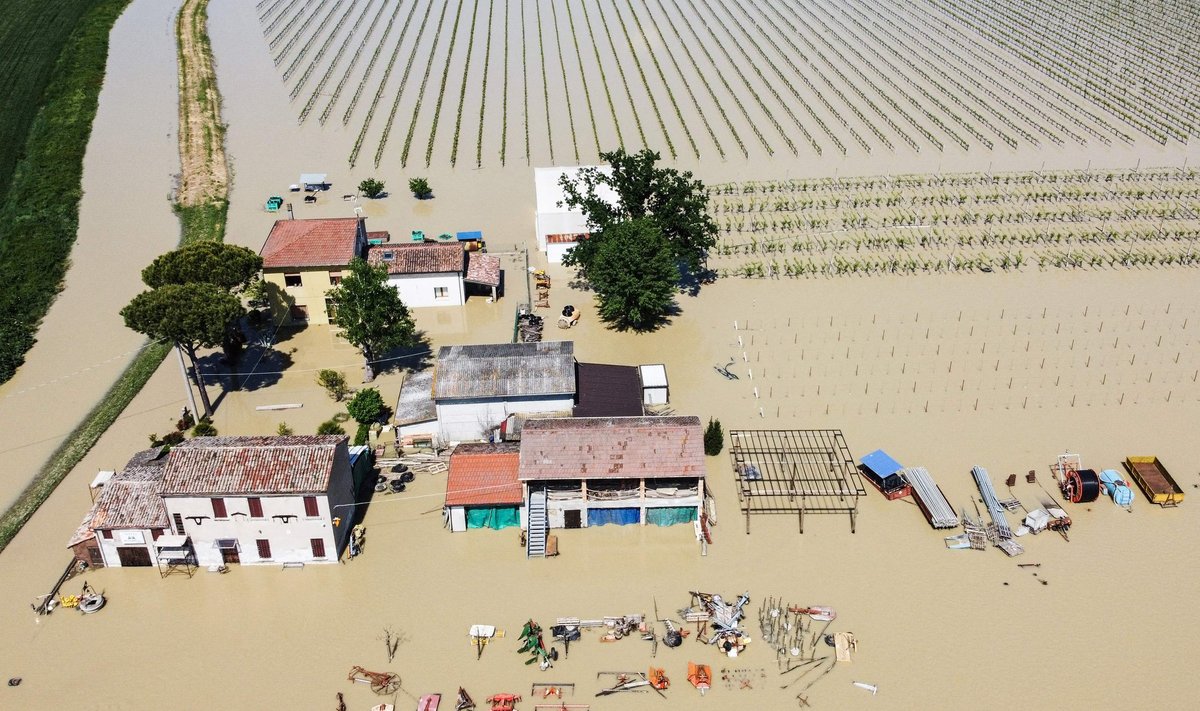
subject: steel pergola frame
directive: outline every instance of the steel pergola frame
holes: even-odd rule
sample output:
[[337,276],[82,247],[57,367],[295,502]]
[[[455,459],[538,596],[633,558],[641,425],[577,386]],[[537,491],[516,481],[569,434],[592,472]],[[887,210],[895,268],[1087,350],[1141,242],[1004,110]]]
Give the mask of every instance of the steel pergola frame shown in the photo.
[[846,513],[850,517],[851,531],[855,533],[859,498],[866,494],[861,476],[841,430],[831,429],[807,430],[731,430],[730,454],[741,510],[746,520],[746,533],[750,534],[750,514],[795,514],[798,518],[800,534],[804,532],[804,514]]

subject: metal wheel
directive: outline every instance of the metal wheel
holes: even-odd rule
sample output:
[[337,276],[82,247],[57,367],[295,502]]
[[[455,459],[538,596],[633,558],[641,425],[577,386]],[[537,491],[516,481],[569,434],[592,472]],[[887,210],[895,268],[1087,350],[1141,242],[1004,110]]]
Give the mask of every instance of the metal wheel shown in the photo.
[[390,672],[387,676],[380,680],[372,683],[371,687],[374,692],[379,695],[390,695],[395,693],[399,690],[400,684],[400,679],[398,675]]

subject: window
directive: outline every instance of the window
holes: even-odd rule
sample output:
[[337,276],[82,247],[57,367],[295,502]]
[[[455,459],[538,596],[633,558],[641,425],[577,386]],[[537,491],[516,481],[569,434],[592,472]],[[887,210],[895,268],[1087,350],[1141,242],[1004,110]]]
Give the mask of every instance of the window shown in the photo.
[[104,567],[104,560],[100,549],[95,547],[89,547],[88,550],[91,566],[94,568]]
[[394,251],[387,250],[382,252],[381,257],[382,261],[394,261]]
[[319,516],[319,511],[317,498],[314,496],[306,496],[304,498],[305,516],[311,518]]
[[102,532],[103,538],[110,540],[114,537],[113,536],[112,530],[108,529],[104,529]]
[[325,305],[327,317],[330,324],[336,325],[336,305],[332,298],[325,298]]
[[176,534],[180,535],[184,535],[184,527],[183,522],[182,515],[176,512],[173,516],[173,520]]
[[159,528],[151,529],[152,535],[153,540],[158,540],[160,536],[164,533],[164,529]]
[[257,539],[256,542],[259,558],[265,560],[271,559],[271,550],[269,540],[265,539]]
[[306,305],[293,304],[290,309],[290,316],[293,321],[306,322],[308,321],[308,310]]
[[284,278],[286,288],[287,287],[302,287],[302,278],[300,273],[285,273]]
[[313,559],[320,559],[326,557],[325,548],[325,539],[317,538],[310,539],[310,541]]
[[342,276],[340,271],[336,272],[329,272],[329,279],[330,285],[335,286],[339,286],[342,280]]
[[263,518],[263,512],[261,499],[257,497],[249,497],[247,501],[251,518]]
[[434,287],[434,299],[445,299],[449,297],[448,291],[448,287]]
[[215,498],[211,500],[213,512],[216,519],[223,519],[227,518],[227,513],[225,503],[221,498]]

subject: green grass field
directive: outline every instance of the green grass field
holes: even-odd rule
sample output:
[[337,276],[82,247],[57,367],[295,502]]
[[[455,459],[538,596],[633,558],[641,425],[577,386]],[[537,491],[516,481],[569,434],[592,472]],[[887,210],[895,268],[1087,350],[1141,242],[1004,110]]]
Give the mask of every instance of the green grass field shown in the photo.
[[83,160],[105,70],[110,30],[129,0],[62,0],[36,3],[31,0],[0,0],[0,96],[6,97],[0,115],[0,281],[5,287],[0,293],[0,383],[9,380],[33,343],[38,325],[61,286],[77,230]]

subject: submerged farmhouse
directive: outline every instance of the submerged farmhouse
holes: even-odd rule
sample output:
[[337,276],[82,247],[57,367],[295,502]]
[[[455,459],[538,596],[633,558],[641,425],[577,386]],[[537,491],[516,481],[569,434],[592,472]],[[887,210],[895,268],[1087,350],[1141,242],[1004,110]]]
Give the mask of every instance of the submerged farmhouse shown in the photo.
[[364,217],[276,220],[260,253],[263,259],[263,278],[281,298],[272,300],[273,317],[287,323],[336,324],[336,315],[326,292],[338,285],[352,260],[357,257],[388,268],[389,283],[398,290],[404,303],[411,308],[463,305],[473,284],[496,299],[501,282],[501,271],[499,258],[479,252],[470,252],[460,243],[420,243],[392,244],[389,232],[367,232]]
[[347,542],[354,513],[355,492],[371,467],[366,447],[349,448],[343,435],[318,436],[253,436],[194,438],[162,454],[161,449],[142,452],[103,486],[101,493],[69,544],[76,556],[93,567],[156,566],[165,555],[177,556],[182,547],[197,565],[337,562]]

